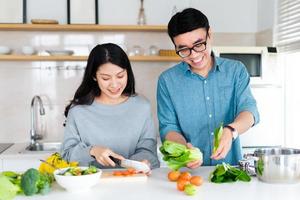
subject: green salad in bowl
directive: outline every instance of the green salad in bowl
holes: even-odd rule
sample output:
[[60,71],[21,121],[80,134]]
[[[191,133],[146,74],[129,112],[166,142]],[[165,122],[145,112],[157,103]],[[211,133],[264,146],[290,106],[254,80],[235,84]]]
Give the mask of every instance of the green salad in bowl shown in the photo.
[[88,189],[97,184],[101,178],[102,170],[97,168],[93,166],[87,167],[80,166],[76,167],[71,167],[59,169],[54,171],[54,176],[57,183],[62,187],[68,191],[77,192]]
[[98,172],[98,169],[94,166],[89,166],[88,168],[76,167],[70,167],[63,171],[60,171],[62,172],[58,175],[71,176],[79,176],[84,175],[93,174]]

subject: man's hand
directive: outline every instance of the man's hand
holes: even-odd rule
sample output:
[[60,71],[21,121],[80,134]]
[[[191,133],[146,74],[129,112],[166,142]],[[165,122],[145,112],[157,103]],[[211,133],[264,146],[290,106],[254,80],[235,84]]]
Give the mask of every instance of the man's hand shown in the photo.
[[217,149],[210,158],[217,160],[224,159],[228,153],[231,147],[232,143],[232,132],[228,128],[224,128],[223,131],[222,135],[220,139],[219,147]]
[[[197,160],[187,163],[187,165],[186,165],[188,168],[193,169],[198,168],[201,164],[202,166],[203,161],[201,160]],[[187,147],[190,149],[194,148],[192,144],[191,143],[187,143]]]

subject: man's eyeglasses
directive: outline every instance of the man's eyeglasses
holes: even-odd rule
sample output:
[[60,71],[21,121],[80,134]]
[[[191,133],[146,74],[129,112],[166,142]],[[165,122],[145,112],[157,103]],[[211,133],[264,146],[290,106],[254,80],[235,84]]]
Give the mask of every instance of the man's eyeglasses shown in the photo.
[[183,58],[187,57],[191,55],[193,49],[196,52],[201,52],[206,50],[207,41],[203,41],[205,42],[199,42],[193,45],[191,48],[185,47],[177,50],[176,53],[182,58]]

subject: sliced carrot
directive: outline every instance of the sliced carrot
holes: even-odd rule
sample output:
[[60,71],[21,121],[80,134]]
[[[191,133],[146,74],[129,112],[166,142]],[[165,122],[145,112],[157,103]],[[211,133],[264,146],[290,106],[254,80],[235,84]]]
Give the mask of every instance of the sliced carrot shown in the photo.
[[127,176],[131,174],[126,170],[124,171],[122,171],[122,175]]
[[122,171],[114,171],[113,174],[115,176],[122,176],[122,174],[123,176]]
[[128,168],[127,171],[131,174],[136,174],[136,170],[133,168]]

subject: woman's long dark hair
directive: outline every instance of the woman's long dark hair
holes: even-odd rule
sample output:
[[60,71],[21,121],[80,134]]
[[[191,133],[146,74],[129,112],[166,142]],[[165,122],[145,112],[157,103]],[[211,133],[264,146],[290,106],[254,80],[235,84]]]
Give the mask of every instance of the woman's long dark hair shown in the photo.
[[96,78],[96,73],[98,69],[102,65],[107,63],[111,63],[120,67],[126,70],[128,79],[127,84],[122,94],[127,96],[131,96],[135,95],[135,82],[133,73],[129,59],[125,52],[118,45],[111,43],[105,43],[107,44],[96,45],[92,50],[88,58],[87,64],[82,81],[74,96],[69,105],[66,106],[64,114],[65,114],[66,118],[71,107],[78,105],[91,105],[93,102],[95,97],[99,96],[102,93],[98,85],[97,81],[93,80]]

